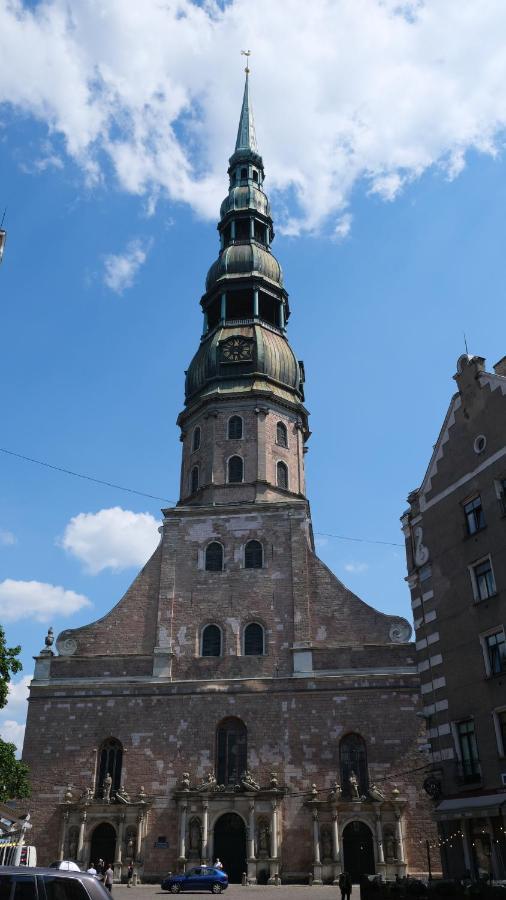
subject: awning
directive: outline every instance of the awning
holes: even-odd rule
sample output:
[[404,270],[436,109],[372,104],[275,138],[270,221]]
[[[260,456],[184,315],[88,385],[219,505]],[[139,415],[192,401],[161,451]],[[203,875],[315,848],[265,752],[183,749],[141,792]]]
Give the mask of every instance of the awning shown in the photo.
[[495,815],[499,815],[503,807],[506,811],[506,792],[489,795],[472,796],[448,799],[441,801],[435,808],[435,817],[439,820],[453,819],[463,817],[469,818]]

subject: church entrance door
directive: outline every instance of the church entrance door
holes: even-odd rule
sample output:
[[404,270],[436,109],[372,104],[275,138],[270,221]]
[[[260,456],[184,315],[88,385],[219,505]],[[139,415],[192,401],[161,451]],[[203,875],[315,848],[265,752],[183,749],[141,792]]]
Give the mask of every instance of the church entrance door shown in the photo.
[[344,868],[350,875],[353,883],[359,883],[361,876],[375,874],[373,839],[370,828],[364,823],[359,821],[352,821],[343,829],[343,846]]
[[244,821],[237,813],[226,813],[219,818],[214,827],[214,858],[220,859],[231,883],[240,883],[243,873],[247,871],[246,854],[246,831]]
[[110,863],[113,864],[115,859],[116,841],[116,833],[114,827],[108,823],[102,823],[93,830],[91,841],[90,859],[89,862],[93,862],[96,868],[99,859],[102,859],[106,865]]

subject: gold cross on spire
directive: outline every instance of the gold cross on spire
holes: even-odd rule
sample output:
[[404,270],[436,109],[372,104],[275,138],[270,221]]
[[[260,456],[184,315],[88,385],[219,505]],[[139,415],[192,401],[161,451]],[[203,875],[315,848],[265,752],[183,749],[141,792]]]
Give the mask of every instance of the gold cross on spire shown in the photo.
[[250,71],[248,63],[249,63],[249,58],[251,54],[251,50],[241,50],[241,55],[247,56],[246,57],[246,64],[245,71],[248,75]]

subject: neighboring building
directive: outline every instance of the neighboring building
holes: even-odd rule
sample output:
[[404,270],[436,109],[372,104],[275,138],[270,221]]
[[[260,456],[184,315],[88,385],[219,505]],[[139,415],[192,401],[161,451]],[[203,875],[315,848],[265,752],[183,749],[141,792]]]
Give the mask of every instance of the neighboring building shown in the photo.
[[351,593],[315,555],[309,506],[305,493],[304,454],[309,432],[303,393],[304,370],[285,337],[290,308],[279,265],[269,248],[274,235],[261,158],[257,148],[246,80],[238,137],[229,168],[230,188],[221,208],[219,258],[210,268],[202,301],[204,328],[199,348],[187,371],[185,407],[179,418],[182,443],[181,499],[175,508],[164,510],[160,545],[119,603],[97,623],[65,632],[38,657],[31,689],[23,759],[30,765],[36,802],[33,811],[41,863],[58,856],[113,859],[118,877],[132,858],[144,879],[219,856],[234,881],[246,871],[252,881],[268,879],[334,881],[344,865],[356,879],[361,872],[381,872],[388,877],[426,870],[425,838],[431,834],[430,802],[421,789],[423,723],[414,715],[419,703],[419,683],[408,621],[376,611]]
[[506,638],[506,357],[494,367],[494,373],[485,372],[485,359],[464,354],[457,362],[457,386],[421,487],[409,495],[410,507],[402,519],[406,542],[408,575],[416,633],[418,667],[434,770],[426,785],[436,799],[435,814],[440,833],[442,863],[445,871],[452,876],[493,874],[497,878],[506,878]]

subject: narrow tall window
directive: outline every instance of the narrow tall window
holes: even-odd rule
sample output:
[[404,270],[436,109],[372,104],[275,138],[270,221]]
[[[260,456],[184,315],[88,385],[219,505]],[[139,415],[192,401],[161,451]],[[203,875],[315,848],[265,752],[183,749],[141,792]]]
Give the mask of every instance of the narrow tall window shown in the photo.
[[191,471],[190,488],[191,493],[195,493],[199,488],[199,466],[194,466]]
[[276,428],[276,443],[280,446],[285,448],[288,446],[287,433],[287,429],[284,423],[278,421]]
[[485,643],[489,666],[490,674],[495,675],[500,674],[506,671],[506,641],[504,632],[502,629],[485,637]]
[[217,748],[216,753],[217,767],[217,778],[218,784],[233,785],[240,783],[242,774],[247,768],[247,731],[243,722],[239,719],[231,717],[221,722],[217,730]]
[[223,546],[218,542],[212,542],[206,547],[205,558],[205,569],[208,571],[222,571],[223,567]]
[[192,444],[192,452],[196,451],[200,448],[201,438],[201,430],[198,425],[193,431]]
[[109,798],[113,797],[115,793],[121,786],[121,778],[123,749],[121,743],[116,738],[110,738],[103,742],[98,752],[97,769],[96,798],[103,798],[106,794]]
[[487,599],[496,594],[496,587],[490,557],[472,568],[474,577],[475,593],[475,599],[481,601]]
[[502,752],[502,756],[506,756],[506,710],[498,712],[497,716],[502,747],[501,748]]
[[243,481],[243,461],[241,457],[237,456],[234,456],[229,459],[228,464],[228,481],[231,483],[239,483]]
[[259,656],[264,655],[264,629],[259,623],[251,623],[246,626],[244,633],[244,655]]
[[240,176],[241,180],[246,180],[248,176],[248,172],[247,168],[241,168],[241,171]]
[[202,638],[201,655],[204,657],[217,657],[221,656],[221,630],[217,625],[211,624],[205,627],[202,633]]
[[466,520],[467,532],[470,535],[474,534],[485,527],[485,519],[480,496],[478,496],[464,505],[464,511]]
[[262,568],[263,562],[263,551],[262,544],[256,540],[250,540],[245,547],[245,553],[244,564],[246,569]]
[[240,416],[234,415],[229,419],[228,426],[228,438],[232,440],[242,439],[243,435],[243,421]]
[[369,787],[366,746],[364,739],[358,734],[351,734],[345,736],[341,741],[339,747],[341,782],[343,797],[352,798],[356,797],[357,791],[359,796],[366,795]]
[[471,719],[457,723],[456,727],[460,753],[460,762],[461,776],[464,782],[475,782],[480,780],[480,768],[478,750],[475,733],[474,721]]
[[281,488],[287,490],[288,488],[288,469],[285,463],[281,461],[277,463],[277,485]]

